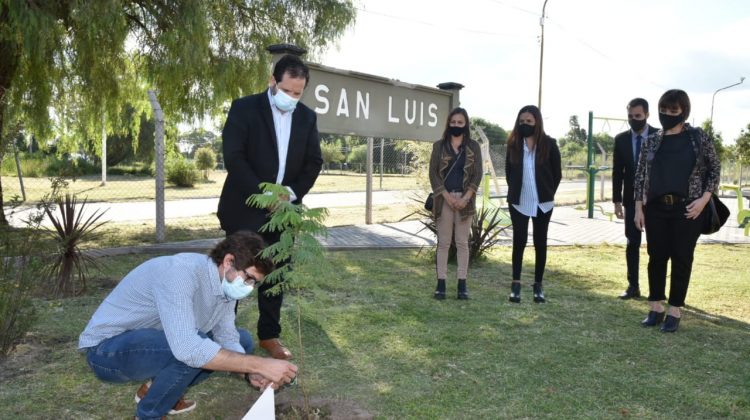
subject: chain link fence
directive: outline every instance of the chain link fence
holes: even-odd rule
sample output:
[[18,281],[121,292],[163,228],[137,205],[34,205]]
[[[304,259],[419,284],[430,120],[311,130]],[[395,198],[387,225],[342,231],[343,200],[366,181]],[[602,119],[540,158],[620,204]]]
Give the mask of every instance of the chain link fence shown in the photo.
[[[108,169],[104,183],[100,163],[77,157],[57,158],[10,149],[0,163],[3,192],[6,202],[16,199],[21,200],[27,205],[33,205],[51,190],[51,176],[60,176],[68,182],[68,190],[91,202],[116,203],[149,202],[152,209],[155,198],[155,181],[150,164],[143,163],[120,164]],[[398,221],[417,210],[429,189],[427,172],[432,143],[424,142],[375,138],[373,142],[372,163],[373,223]],[[320,176],[310,194],[343,193],[328,196],[322,204],[314,203],[331,209],[330,225],[365,223],[364,193],[367,189],[367,137],[322,135],[321,146],[325,163]],[[165,189],[165,201],[200,199],[219,199],[226,175],[219,155],[215,169],[198,173],[193,187],[179,187],[168,182]],[[563,180],[576,187],[561,188],[556,199],[560,204],[585,203],[586,159],[585,148],[568,154],[569,149],[562,148]],[[491,144],[483,147],[485,171],[490,174],[490,195],[504,195],[507,188],[504,178],[505,170],[505,144]],[[738,185],[750,181],[750,167],[728,158],[722,164],[722,183]],[[594,199],[606,201],[611,199],[611,169],[604,169],[597,176]],[[611,168],[612,156],[597,150],[594,156],[594,165]],[[194,160],[195,154],[184,152],[182,157],[187,161]],[[478,133],[474,137],[482,139]]]

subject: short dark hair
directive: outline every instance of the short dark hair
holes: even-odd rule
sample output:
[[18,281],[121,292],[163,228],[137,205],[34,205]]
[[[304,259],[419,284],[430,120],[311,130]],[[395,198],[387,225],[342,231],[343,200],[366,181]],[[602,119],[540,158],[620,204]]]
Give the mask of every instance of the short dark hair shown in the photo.
[[642,98],[638,97],[633,99],[628,103],[627,108],[629,110],[634,107],[641,106],[646,114],[649,112],[649,106],[648,101]]
[[687,120],[690,114],[691,108],[690,99],[685,91],[678,89],[671,89],[664,93],[659,100],[658,105],[659,108],[674,108],[679,107],[682,111],[683,121]]
[[264,241],[261,236],[254,232],[250,231],[239,231],[228,236],[220,242],[209,252],[209,256],[217,266],[221,264],[227,254],[231,254],[235,257],[234,265],[234,269],[243,270],[249,267],[253,266],[265,275],[270,274],[274,268],[274,264],[268,259],[261,257],[261,253],[266,246]]
[[277,83],[281,81],[285,73],[288,73],[291,78],[305,78],[305,87],[309,81],[309,69],[298,56],[287,54],[282,57],[275,65],[273,71],[273,76]]

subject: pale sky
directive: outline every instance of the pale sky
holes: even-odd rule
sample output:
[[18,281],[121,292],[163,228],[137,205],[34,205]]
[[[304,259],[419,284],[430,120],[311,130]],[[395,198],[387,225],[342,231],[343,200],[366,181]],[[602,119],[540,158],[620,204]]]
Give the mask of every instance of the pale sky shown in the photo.
[[[554,137],[562,137],[568,130],[568,118],[577,114],[582,127],[587,128],[589,110],[596,116],[625,118],[627,101],[638,96],[646,98],[651,106],[649,124],[659,127],[657,103],[662,93],[671,88],[683,89],[690,95],[692,110],[689,121],[697,126],[710,116],[712,94],[716,89],[739,82],[742,76],[749,78],[742,84],[716,94],[713,123],[728,144],[732,142],[750,121],[750,0],[548,0],[546,9],[542,109],[546,131]],[[451,81],[466,85],[461,92],[461,103],[472,117],[482,117],[510,130],[519,109],[524,105],[537,103],[539,68],[539,18],[544,0],[355,0],[358,10],[357,22],[337,44],[315,61],[328,66],[371,74],[428,86]],[[618,121],[607,127],[603,121],[594,121],[593,132],[606,131],[613,135],[628,128]]]

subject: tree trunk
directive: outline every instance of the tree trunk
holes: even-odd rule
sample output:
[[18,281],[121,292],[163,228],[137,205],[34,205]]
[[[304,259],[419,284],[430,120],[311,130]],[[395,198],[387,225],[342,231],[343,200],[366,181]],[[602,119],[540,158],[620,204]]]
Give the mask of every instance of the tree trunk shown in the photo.
[[[4,39],[0,38],[0,73],[0,161],[6,149],[6,144],[11,138],[11,136],[3,136],[5,125],[4,118],[9,101],[9,92],[12,81],[17,71],[20,57],[20,46],[11,36]],[[2,179],[0,175],[0,226],[8,226],[8,221],[4,212],[4,204],[2,184]],[[4,7],[0,12],[0,27],[8,27],[8,8]]]

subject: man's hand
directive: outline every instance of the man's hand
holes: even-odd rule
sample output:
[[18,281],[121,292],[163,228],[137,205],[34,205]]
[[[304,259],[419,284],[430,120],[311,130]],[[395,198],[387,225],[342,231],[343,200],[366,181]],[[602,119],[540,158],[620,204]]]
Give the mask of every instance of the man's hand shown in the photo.
[[[248,379],[251,385],[252,386],[261,390],[266,388],[269,385],[273,387],[273,383],[269,380],[258,374],[248,374]],[[277,387],[273,389],[277,389]]]
[[614,212],[617,218],[619,219],[623,219],[624,217],[622,203],[614,203],[615,208]]
[[263,361],[257,372],[260,375],[274,384],[272,386],[276,389],[281,385],[291,382],[296,376],[298,370],[297,366],[285,360],[269,358],[263,358]]

